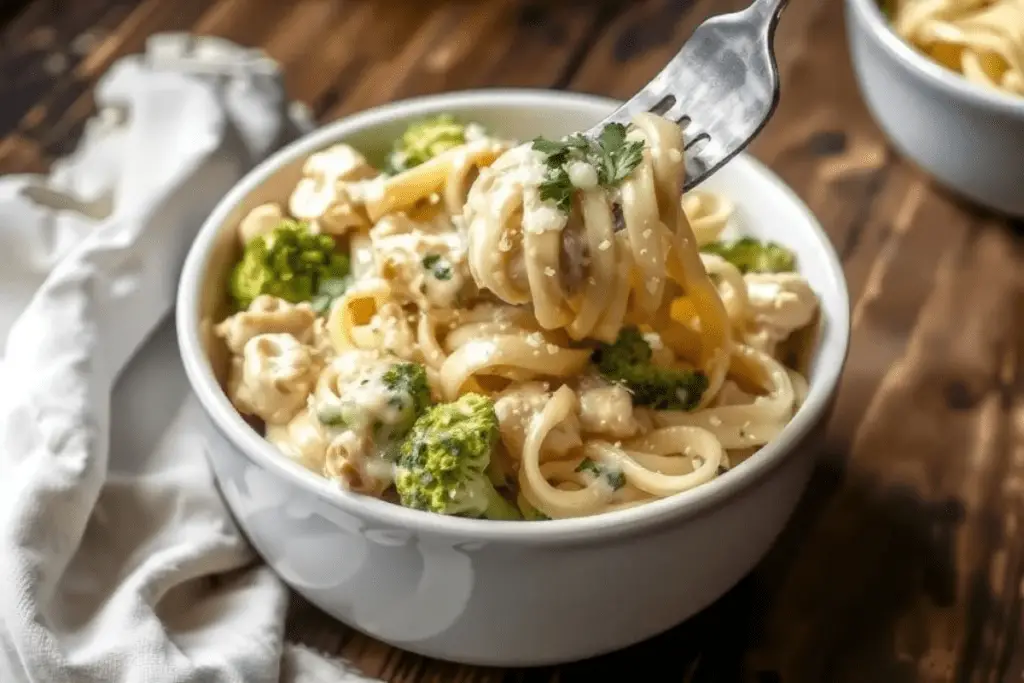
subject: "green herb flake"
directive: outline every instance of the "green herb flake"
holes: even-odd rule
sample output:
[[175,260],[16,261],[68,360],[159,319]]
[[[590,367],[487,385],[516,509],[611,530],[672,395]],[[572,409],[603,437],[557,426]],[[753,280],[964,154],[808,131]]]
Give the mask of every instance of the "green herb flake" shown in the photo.
[[626,477],[622,471],[605,466],[588,457],[582,460],[575,470],[577,472],[584,472],[592,475],[596,477],[603,477],[615,491],[623,488],[626,484]]
[[437,254],[429,254],[423,258],[422,263],[423,267],[431,273],[435,279],[442,281],[447,281],[451,279],[453,275],[452,267],[449,262]]
[[625,179],[642,161],[644,145],[641,141],[626,141],[627,129],[622,124],[608,124],[602,132],[600,140],[601,148],[606,153],[601,156],[601,164],[597,165],[600,182],[604,185],[614,185]]

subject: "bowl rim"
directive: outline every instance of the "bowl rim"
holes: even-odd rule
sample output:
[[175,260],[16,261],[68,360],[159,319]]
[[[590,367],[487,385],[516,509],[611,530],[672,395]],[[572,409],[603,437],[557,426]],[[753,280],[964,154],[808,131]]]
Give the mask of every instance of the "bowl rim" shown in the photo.
[[889,57],[902,64],[910,71],[939,89],[946,95],[952,98],[960,97],[979,107],[1024,118],[1024,97],[989,88],[972,82],[962,75],[943,66],[917,50],[898,34],[875,0],[847,0],[847,6],[857,13],[860,25],[867,28],[866,32]]
[[403,100],[372,108],[326,125],[282,148],[246,174],[221,200],[202,225],[186,257],[179,283],[176,311],[176,326],[181,357],[190,385],[214,427],[255,466],[273,473],[331,505],[364,521],[414,532],[466,541],[482,541],[534,546],[566,545],[636,534],[648,529],[689,518],[738,494],[778,468],[823,418],[833,397],[849,349],[850,303],[840,259],[814,215],[789,187],[758,161],[742,153],[730,162],[748,166],[767,187],[795,207],[805,218],[819,252],[826,255],[828,279],[841,306],[829,311],[829,325],[834,328],[834,340],[843,347],[830,355],[832,362],[819,367],[817,381],[812,384],[806,401],[776,439],[767,444],[732,473],[682,493],[628,509],[579,518],[552,520],[534,524],[450,517],[410,509],[381,500],[350,493],[281,456],[240,417],[217,382],[201,343],[198,307],[200,288],[220,226],[238,203],[280,167],[360,132],[397,119],[418,117],[453,108],[589,108],[610,110],[619,104],[616,100],[579,93],[534,89],[484,89],[452,92]]

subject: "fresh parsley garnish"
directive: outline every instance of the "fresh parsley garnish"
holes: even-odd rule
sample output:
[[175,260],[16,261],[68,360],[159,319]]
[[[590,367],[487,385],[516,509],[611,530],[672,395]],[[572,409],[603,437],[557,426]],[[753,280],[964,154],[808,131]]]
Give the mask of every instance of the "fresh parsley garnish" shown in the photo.
[[563,167],[550,167],[544,181],[539,187],[541,200],[550,201],[555,203],[562,212],[569,213],[571,206],[571,201],[575,190],[566,171]]
[[343,278],[331,278],[325,279],[320,282],[316,293],[311,301],[311,305],[315,312],[321,315],[325,315],[330,310],[331,306],[335,300],[343,295],[351,283],[351,279],[347,277]]
[[627,128],[620,124],[608,124],[602,131],[600,138],[600,148],[604,153],[601,157],[601,165],[597,167],[600,182],[604,185],[614,185],[625,179],[642,161],[644,145],[642,141],[626,141]]
[[596,141],[579,134],[572,135],[560,141],[537,138],[532,142],[533,149],[545,155],[548,168],[543,182],[539,187],[541,199],[553,201],[562,211],[569,212],[574,189],[566,167],[570,162],[577,161],[589,164],[595,168],[600,186],[613,187],[626,178],[642,162],[644,145],[643,141],[627,140],[627,129],[623,124],[607,124]]
[[435,279],[443,281],[449,281],[452,277],[452,269],[450,264],[438,254],[429,254],[422,259],[422,264],[425,269],[431,272]]

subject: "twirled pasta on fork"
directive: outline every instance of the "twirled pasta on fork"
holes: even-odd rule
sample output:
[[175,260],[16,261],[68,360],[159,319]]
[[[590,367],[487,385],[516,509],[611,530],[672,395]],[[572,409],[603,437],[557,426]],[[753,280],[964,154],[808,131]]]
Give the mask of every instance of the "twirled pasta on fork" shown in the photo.
[[235,310],[217,329],[234,358],[227,389],[235,405],[284,455],[351,490],[431,512],[498,519],[550,519],[593,515],[680,493],[718,477],[775,437],[796,412],[807,388],[799,369],[817,319],[818,299],[784,247],[747,238],[720,240],[733,211],[725,198],[698,192],[683,197],[683,133],[675,123],[646,113],[628,127],[608,126],[597,141],[577,136],[515,144],[444,115],[415,124],[397,142],[380,171],[350,146],[339,145],[312,156],[287,206],[259,206],[238,226],[243,252],[228,287]]

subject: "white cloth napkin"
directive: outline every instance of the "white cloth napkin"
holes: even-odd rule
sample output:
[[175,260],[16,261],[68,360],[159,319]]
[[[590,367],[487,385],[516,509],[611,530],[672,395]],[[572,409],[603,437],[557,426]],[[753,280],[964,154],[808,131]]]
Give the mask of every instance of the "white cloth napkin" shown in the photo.
[[170,320],[179,268],[196,230],[219,198],[251,166],[312,125],[302,111],[286,102],[278,67],[262,55],[218,40],[168,34],[151,38],[145,54],[120,60],[96,87],[99,115],[89,124],[77,152],[55,165],[50,176],[10,176],[0,179],[0,338],[7,338],[0,369],[0,679],[6,683],[141,683],[366,681],[341,663],[283,643],[288,591],[255,557],[224,509],[191,428],[198,409],[189,399]]

